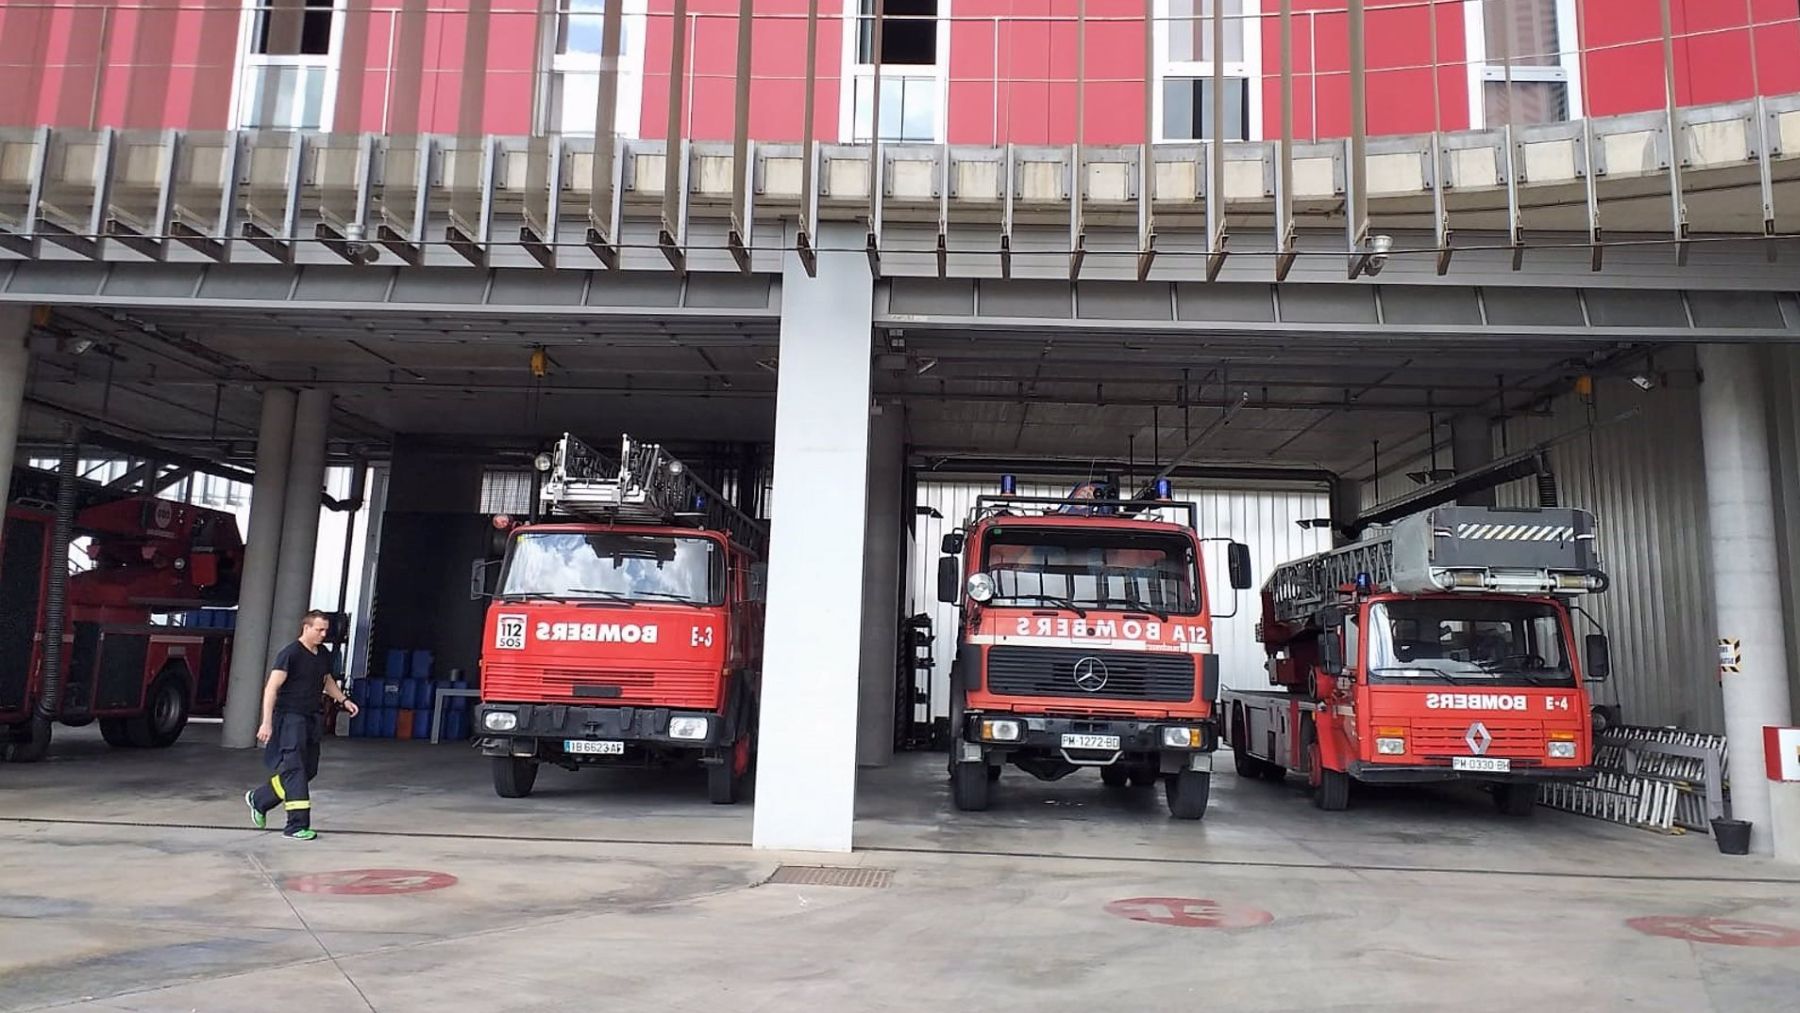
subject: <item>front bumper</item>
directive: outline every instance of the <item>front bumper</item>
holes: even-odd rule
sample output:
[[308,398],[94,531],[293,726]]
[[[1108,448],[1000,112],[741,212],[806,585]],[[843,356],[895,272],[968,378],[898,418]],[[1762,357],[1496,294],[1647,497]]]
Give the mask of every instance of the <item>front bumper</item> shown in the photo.
[[[589,707],[575,705],[484,703],[476,707],[475,731],[485,754],[502,756],[533,752],[539,740],[554,740],[558,752],[564,739],[607,740],[670,748],[697,749],[715,748],[735,738],[720,712],[690,709],[627,707]],[[707,717],[707,737],[699,739],[677,739],[668,734],[671,719],[677,717]],[[516,727],[502,731],[488,728],[487,715],[495,712],[515,715]]]
[[1382,784],[1424,783],[1469,780],[1489,782],[1577,782],[1591,779],[1597,772],[1593,767],[1521,767],[1508,772],[1484,772],[1455,770],[1448,766],[1413,764],[1382,764],[1356,760],[1350,762],[1348,772],[1354,778],[1365,783]]
[[[1066,734],[1116,735],[1120,741],[1119,754],[1182,753],[1212,753],[1218,746],[1217,729],[1210,720],[1147,720],[1077,717],[1036,717],[1003,712],[979,713],[968,713],[960,737],[964,744],[978,745],[985,751],[1031,750],[1053,753],[1063,753],[1062,736]],[[1022,739],[1003,741],[980,738],[982,720],[1016,720],[1022,724]],[[1162,732],[1167,727],[1197,728],[1201,730],[1201,744],[1196,747],[1176,747],[1163,745]],[[1106,754],[1083,750],[1070,759],[1104,760]]]

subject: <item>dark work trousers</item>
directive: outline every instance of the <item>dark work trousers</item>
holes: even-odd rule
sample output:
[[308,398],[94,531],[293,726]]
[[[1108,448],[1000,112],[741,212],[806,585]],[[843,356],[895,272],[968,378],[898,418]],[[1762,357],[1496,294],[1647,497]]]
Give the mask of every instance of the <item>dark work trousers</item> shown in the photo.
[[318,774],[322,731],[322,715],[275,711],[272,734],[265,748],[264,763],[272,772],[272,778],[255,789],[254,805],[259,811],[268,812],[280,805],[286,812],[286,830],[290,832],[309,827],[311,810],[310,783]]

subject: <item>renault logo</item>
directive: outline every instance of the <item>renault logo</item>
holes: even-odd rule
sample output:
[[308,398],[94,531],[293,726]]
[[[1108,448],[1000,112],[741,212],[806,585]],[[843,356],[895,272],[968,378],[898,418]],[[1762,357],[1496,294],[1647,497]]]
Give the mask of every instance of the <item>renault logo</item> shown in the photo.
[[1475,722],[1469,728],[1465,736],[1465,741],[1474,755],[1484,755],[1492,742],[1492,736],[1483,723]]
[[1087,693],[1097,693],[1106,687],[1109,673],[1105,665],[1099,658],[1090,656],[1078,660],[1073,667],[1073,679],[1078,687]]

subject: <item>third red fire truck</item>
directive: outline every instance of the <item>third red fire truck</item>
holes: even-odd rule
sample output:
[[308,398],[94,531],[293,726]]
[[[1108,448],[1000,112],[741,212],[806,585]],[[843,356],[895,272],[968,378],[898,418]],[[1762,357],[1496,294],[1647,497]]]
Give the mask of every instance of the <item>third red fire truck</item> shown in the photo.
[[[984,810],[1003,765],[1009,763],[1041,780],[1054,781],[1084,769],[1097,769],[1107,786],[1164,784],[1169,808],[1177,819],[1202,819],[1209,799],[1212,753],[1217,743],[1215,699],[1220,675],[1202,559],[1203,540],[1196,532],[1196,505],[1171,500],[1167,482],[1159,479],[1148,496],[1127,500],[1107,497],[1111,487],[1089,482],[1065,499],[1017,497],[1009,475],[999,496],[982,496],[962,529],[945,537],[937,592],[942,602],[962,602],[952,675],[949,767],[954,805],[961,810]],[[1232,587],[1249,587],[1248,549],[1228,543]]]
[[723,805],[737,801],[750,773],[762,655],[761,554],[767,538],[763,526],[736,508],[658,445],[625,438],[615,461],[567,435],[539,461],[546,521],[512,528],[485,627],[476,735],[492,766],[495,789],[503,798],[529,795],[541,763],[574,769],[597,765],[641,766],[697,759],[708,770],[710,799]]
[[[1471,780],[1491,784],[1497,806],[1509,815],[1530,815],[1541,782],[1592,777],[1591,707],[1584,683],[1608,676],[1608,648],[1603,634],[1577,638],[1570,602],[1608,585],[1596,554],[1593,515],[1581,510],[1442,507],[1408,517],[1373,538],[1280,566],[1264,586],[1261,631],[1274,691],[1226,690],[1221,701],[1239,775],[1279,780],[1291,769],[1307,778],[1319,808],[1338,811],[1348,806],[1351,782],[1409,783]],[[1576,645],[1585,644],[1585,666]]]

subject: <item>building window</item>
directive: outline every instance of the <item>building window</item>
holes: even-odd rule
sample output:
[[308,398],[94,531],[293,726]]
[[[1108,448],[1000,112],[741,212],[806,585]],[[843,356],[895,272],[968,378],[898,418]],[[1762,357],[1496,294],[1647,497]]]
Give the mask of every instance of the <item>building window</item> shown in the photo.
[[1527,126],[1565,121],[1579,115],[1578,78],[1579,59],[1573,0],[1475,0],[1467,18],[1472,71],[1477,76],[1471,94],[1471,120],[1477,127]]
[[[548,68],[543,81],[540,120],[543,132],[591,136],[596,126],[602,60],[603,26],[606,0],[557,0],[555,18],[546,34],[544,66]],[[645,19],[645,0],[623,0],[618,77],[618,102],[613,125],[616,136],[637,137],[641,121]]]
[[1212,119],[1214,0],[1157,0],[1155,33],[1157,89],[1154,94],[1160,142],[1221,138],[1227,140],[1253,139],[1259,135],[1260,90],[1248,84],[1260,73],[1261,59],[1257,18],[1261,5],[1255,0],[1218,0],[1224,22],[1222,43],[1225,123],[1216,131]]
[[236,127],[256,129],[330,130],[343,28],[343,0],[246,0],[244,22],[241,32],[242,71],[237,78]]
[[841,131],[851,143],[867,143],[877,135],[874,110],[876,66],[879,61],[881,102],[879,136],[883,142],[910,143],[940,143],[943,137],[949,39],[948,0],[883,0],[879,54],[875,49],[876,0],[847,0],[847,32],[854,31],[854,38],[846,37],[846,77],[853,85],[844,92]]

